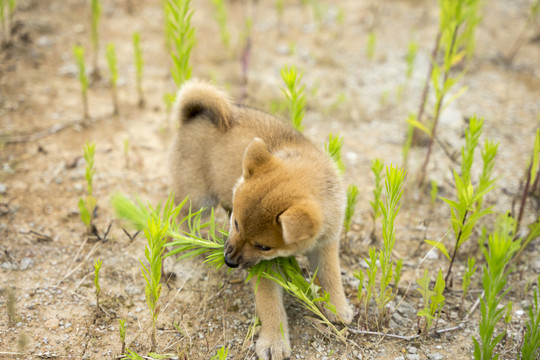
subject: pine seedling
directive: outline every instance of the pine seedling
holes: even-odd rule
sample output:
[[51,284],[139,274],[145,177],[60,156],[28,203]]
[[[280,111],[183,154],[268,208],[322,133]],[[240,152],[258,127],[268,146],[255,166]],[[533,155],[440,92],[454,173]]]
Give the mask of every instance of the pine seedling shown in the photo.
[[230,43],[230,34],[227,27],[227,14],[225,6],[225,0],[211,0],[214,6],[215,14],[215,18],[219,26],[221,38],[226,49],[229,49]]
[[469,121],[469,127],[465,129],[465,144],[461,150],[462,159],[461,166],[461,176],[465,184],[471,181],[470,171],[472,167],[474,159],[474,154],[479,142],[479,138],[482,133],[483,123],[483,119],[479,119],[474,115]]
[[376,35],[374,31],[370,31],[368,35],[367,46],[366,52],[367,58],[372,61],[375,55],[375,51],[377,39]]
[[341,174],[345,173],[345,166],[342,160],[341,154],[341,150],[344,143],[344,138],[338,135],[334,135],[330,133],[329,135],[329,139],[327,143],[325,143],[325,150],[330,156],[333,160]]
[[415,280],[419,286],[417,290],[421,293],[423,300],[423,308],[417,314],[417,315],[425,318],[425,325],[423,333],[427,335],[434,319],[440,317],[440,313],[445,303],[445,298],[443,294],[445,287],[445,282],[441,270],[439,270],[433,290],[429,290],[430,279],[427,268],[425,269],[424,276],[420,279]]
[[286,88],[281,88],[288,101],[289,107],[289,113],[293,127],[297,130],[301,132],[303,131],[302,121],[305,114],[305,108],[306,100],[304,92],[305,88],[305,85],[301,85],[301,81],[303,76],[302,72],[297,70],[297,69],[294,65],[290,67],[284,66],[280,71],[282,79],[285,82]]
[[124,319],[119,319],[119,331],[121,343],[121,350],[120,354],[123,355],[125,352],[125,344],[126,328],[125,323],[126,325],[126,320]]
[[358,188],[355,184],[350,184],[347,189],[347,202],[344,221],[345,237],[347,237],[347,235],[350,230],[351,225],[353,216],[355,212],[355,208],[358,201]]
[[483,267],[482,283],[484,290],[484,298],[481,299],[481,317],[479,327],[479,338],[473,337],[474,347],[474,356],[476,360],[486,360],[497,359],[499,355],[493,353],[496,346],[505,335],[507,331],[503,331],[494,337],[497,324],[504,314],[506,307],[499,306],[509,289],[505,290],[509,273],[508,264],[520,247],[520,240],[513,241],[513,232],[515,220],[506,214],[503,214],[498,217],[495,231],[488,237],[488,248],[483,250],[487,262]]
[[86,168],[85,177],[87,184],[87,191],[88,195],[84,199],[80,198],[78,205],[80,211],[81,219],[86,226],[88,234],[92,233],[94,229],[93,222],[94,214],[97,203],[97,199],[93,195],[93,177],[95,173],[94,164],[95,147],[95,143],[87,143],[83,148],[84,153],[84,157],[86,164]]
[[95,259],[94,268],[94,282],[96,293],[96,314],[99,314],[100,310],[100,305],[99,301],[101,289],[99,282],[99,272],[101,268],[103,261],[98,259]]
[[378,218],[381,214],[380,205],[380,199],[383,187],[381,182],[382,178],[382,171],[384,168],[384,163],[379,159],[377,158],[372,160],[371,165],[371,169],[373,174],[375,178],[375,187],[373,191],[373,201],[369,201],[372,208],[373,228],[372,233],[372,237],[375,233],[375,224]]
[[528,318],[526,324],[526,330],[523,339],[523,344],[521,348],[520,360],[534,360],[540,358],[540,277],[539,275],[537,284],[538,288],[533,290],[533,303],[528,310]]
[[88,78],[86,74],[86,70],[84,56],[84,48],[80,46],[76,45],[73,48],[73,52],[76,62],[78,70],[78,78],[81,86],[81,90],[83,106],[83,119],[89,119],[88,108],[87,90],[88,88]]
[[98,28],[102,10],[101,7],[100,0],[91,0],[91,40],[93,48],[93,75],[99,79],[98,55],[99,57],[99,35]]
[[[499,143],[495,143],[491,141],[486,139],[484,146],[481,152],[483,167],[482,172],[479,178],[479,186],[482,187],[489,183],[494,181],[493,174],[493,169],[495,162],[495,158],[497,154],[498,150]],[[482,207],[483,197],[480,197],[476,203],[476,207],[477,211]]]
[[468,292],[472,277],[475,274],[476,270],[476,258],[474,257],[469,257],[466,271],[463,277],[462,290],[462,295],[460,309],[460,313],[462,316],[463,312],[465,299],[468,294]]
[[172,41],[172,47],[171,56],[173,61],[173,65],[171,69],[171,73],[175,84],[178,88],[185,82],[191,78],[192,72],[192,67],[190,64],[190,57],[191,51],[195,43],[195,29],[191,26],[191,21],[194,11],[190,8],[191,4],[191,0],[167,0],[166,24],[166,29],[169,37]]
[[227,360],[229,349],[228,347],[222,346],[217,352],[211,359],[212,360]]
[[136,82],[138,97],[138,104],[139,108],[144,108],[145,102],[143,89],[142,84],[144,61],[142,55],[142,50],[140,42],[140,32],[134,32],[133,36],[134,61],[136,73]]
[[118,72],[118,68],[115,47],[113,43],[108,43],[106,50],[106,56],[109,68],[110,74],[110,83],[112,92],[113,106],[113,114],[117,116],[119,112],[118,103],[117,90]]

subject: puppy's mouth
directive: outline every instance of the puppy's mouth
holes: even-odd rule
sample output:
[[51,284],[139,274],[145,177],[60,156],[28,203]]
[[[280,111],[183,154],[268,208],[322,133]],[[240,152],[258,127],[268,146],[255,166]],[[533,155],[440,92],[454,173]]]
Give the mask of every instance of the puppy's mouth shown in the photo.
[[224,260],[225,264],[230,268],[247,269],[257,264],[258,262],[257,260],[256,262],[250,261],[243,261],[242,255],[237,259],[234,260],[230,258],[229,257],[227,253],[225,253]]

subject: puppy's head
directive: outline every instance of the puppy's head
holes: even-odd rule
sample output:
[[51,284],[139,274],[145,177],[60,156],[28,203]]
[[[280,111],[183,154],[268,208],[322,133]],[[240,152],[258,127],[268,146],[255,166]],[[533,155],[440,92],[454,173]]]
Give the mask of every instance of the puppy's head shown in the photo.
[[248,268],[263,260],[267,260],[277,257],[284,257],[303,252],[312,246],[322,226],[322,211],[311,195],[304,187],[300,178],[278,158],[271,154],[263,140],[256,138],[249,145],[245,151],[243,159],[243,176],[239,180],[234,191],[233,210],[229,235],[225,249],[225,262],[230,267],[237,267]]

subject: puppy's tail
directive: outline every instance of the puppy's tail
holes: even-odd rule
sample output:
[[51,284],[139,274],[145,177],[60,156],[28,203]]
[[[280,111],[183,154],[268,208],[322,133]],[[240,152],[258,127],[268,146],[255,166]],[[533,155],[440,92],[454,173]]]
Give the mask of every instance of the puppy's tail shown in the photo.
[[180,120],[181,125],[188,123],[203,115],[222,131],[226,131],[231,127],[232,121],[232,105],[230,99],[225,93],[213,86],[204,82],[197,80],[190,80],[181,87],[177,94],[173,113],[176,119]]

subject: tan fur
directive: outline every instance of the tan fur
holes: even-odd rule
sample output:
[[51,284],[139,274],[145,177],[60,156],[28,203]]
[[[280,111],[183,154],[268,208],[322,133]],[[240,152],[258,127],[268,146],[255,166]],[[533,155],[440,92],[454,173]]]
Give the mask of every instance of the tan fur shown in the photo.
[[[314,269],[318,267],[318,276],[322,287],[329,292],[331,300],[337,309],[339,320],[347,323],[352,320],[353,313],[345,297],[341,280],[339,260],[339,243],[345,204],[345,194],[335,167],[330,158],[287,123],[260,111],[232,104],[226,95],[212,86],[192,80],[183,86],[178,95],[174,114],[179,119],[180,127],[171,152],[172,174],[176,197],[180,200],[189,195],[193,209],[221,205],[231,212],[231,225],[225,251],[226,262],[229,266],[247,268],[262,260],[305,253]],[[256,294],[257,312],[263,324],[256,348],[258,356],[263,359],[281,360],[290,356],[287,320],[282,301],[282,288],[272,281],[262,280]]]

